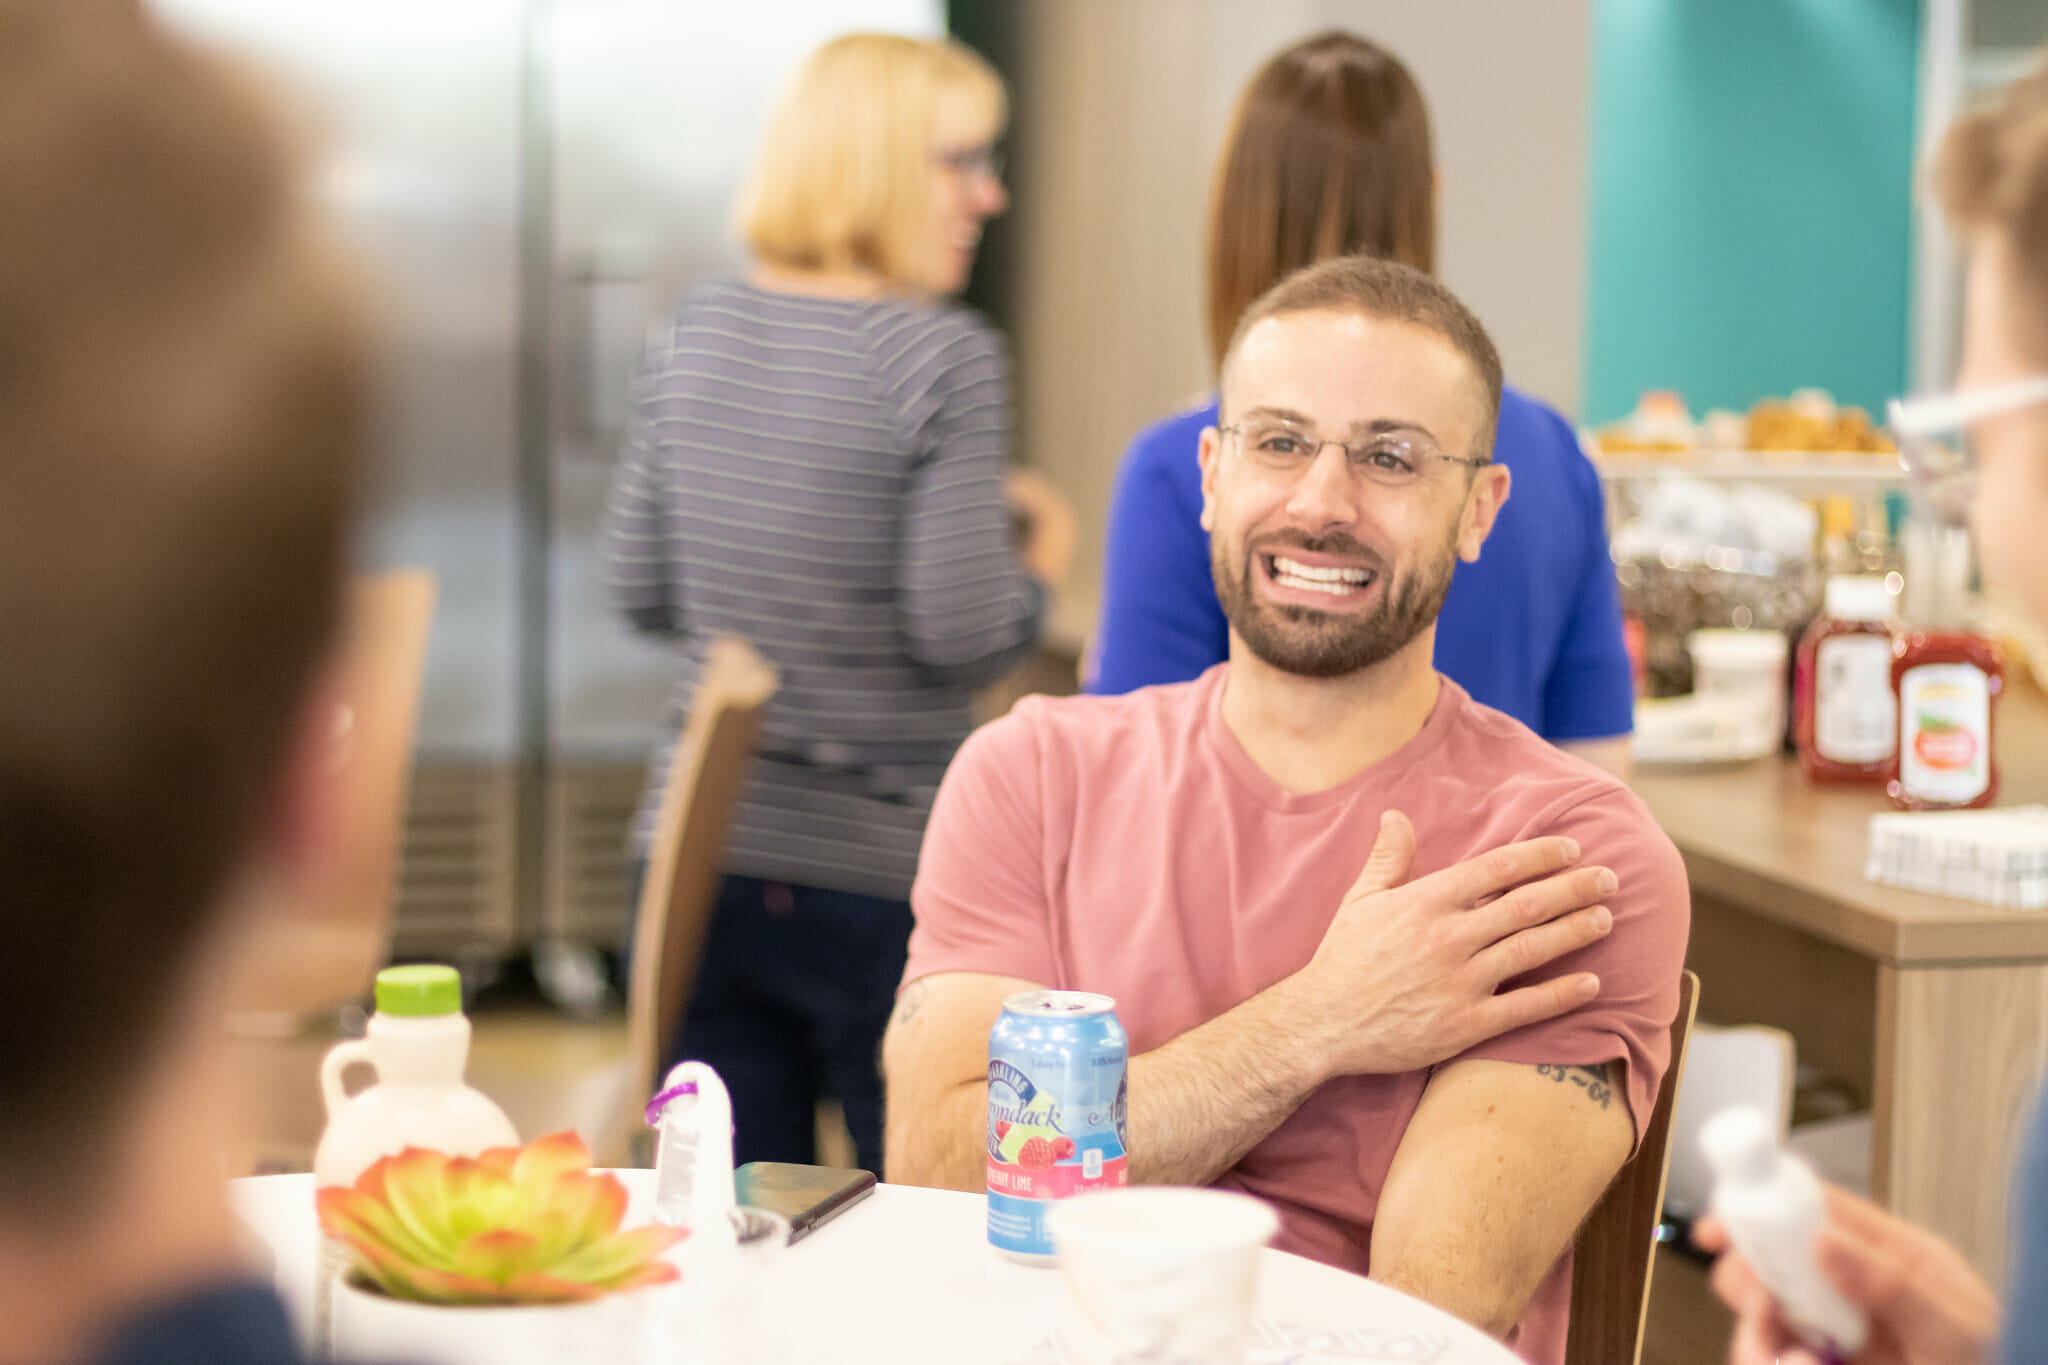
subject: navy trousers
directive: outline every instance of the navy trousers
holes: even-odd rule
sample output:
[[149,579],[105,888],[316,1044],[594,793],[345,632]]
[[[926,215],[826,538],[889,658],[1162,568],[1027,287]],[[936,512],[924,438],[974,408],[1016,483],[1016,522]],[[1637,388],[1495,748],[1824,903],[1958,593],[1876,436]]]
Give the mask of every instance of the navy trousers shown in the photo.
[[721,884],[685,1020],[663,1068],[688,1058],[710,1063],[725,1081],[734,1105],[735,1161],[816,1162],[815,1111],[821,1098],[840,1102],[863,1169],[881,1173],[883,1098],[878,1051],[902,975],[913,918],[907,902],[727,875]]

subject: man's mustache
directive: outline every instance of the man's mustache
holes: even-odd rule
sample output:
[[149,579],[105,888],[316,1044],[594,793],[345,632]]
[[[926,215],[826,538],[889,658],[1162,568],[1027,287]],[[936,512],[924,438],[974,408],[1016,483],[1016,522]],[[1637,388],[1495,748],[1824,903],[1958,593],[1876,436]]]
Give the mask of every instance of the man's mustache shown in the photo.
[[1384,572],[1384,562],[1378,554],[1352,536],[1342,533],[1315,535],[1299,532],[1278,531],[1265,534],[1246,546],[1249,554],[1271,554],[1283,549],[1294,549],[1313,554],[1326,554],[1361,559],[1376,573]]

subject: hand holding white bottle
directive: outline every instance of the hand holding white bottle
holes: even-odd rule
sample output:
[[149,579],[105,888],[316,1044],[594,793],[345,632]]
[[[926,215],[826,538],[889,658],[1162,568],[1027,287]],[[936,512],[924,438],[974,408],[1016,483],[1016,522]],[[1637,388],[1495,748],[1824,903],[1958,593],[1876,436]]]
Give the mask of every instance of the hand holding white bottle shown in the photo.
[[1815,1348],[1842,1358],[1862,1350],[1869,1331],[1863,1310],[1842,1295],[1821,1271],[1814,1256],[1815,1239],[1827,1218],[1820,1183],[1804,1161],[1779,1149],[1774,1126],[1754,1108],[1734,1107],[1716,1115],[1702,1128],[1699,1143],[1717,1177],[1711,1200],[1712,1211],[1725,1223],[1731,1241],[1775,1296],[1787,1325]]

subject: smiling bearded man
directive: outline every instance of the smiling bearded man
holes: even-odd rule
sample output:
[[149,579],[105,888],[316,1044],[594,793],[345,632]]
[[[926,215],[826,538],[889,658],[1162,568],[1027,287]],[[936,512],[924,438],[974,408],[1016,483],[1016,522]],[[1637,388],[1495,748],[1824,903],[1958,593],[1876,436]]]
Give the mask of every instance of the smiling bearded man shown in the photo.
[[[1481,541],[1509,492],[1509,472],[1489,459],[1500,392],[1499,363],[1485,334],[1461,307],[1441,307],[1440,291],[1388,289],[1386,316],[1362,318],[1334,279],[1320,289],[1297,288],[1285,310],[1292,320],[1309,322],[1339,354],[1360,327],[1387,334],[1388,348],[1402,353],[1463,352],[1451,369],[1469,365],[1477,385],[1450,383],[1451,401],[1434,431],[1412,414],[1386,415],[1357,422],[1343,439],[1319,437],[1301,411],[1264,402],[1242,405],[1242,394],[1265,392],[1273,345],[1256,324],[1273,315],[1254,305],[1225,361],[1224,387],[1240,397],[1241,407],[1218,414],[1236,418],[1203,436],[1204,528],[1211,532],[1211,561],[1218,596],[1234,635],[1256,658],[1281,671],[1316,678],[1340,677],[1380,664],[1432,629],[1448,592],[1457,559],[1477,560]],[[1248,469],[1298,486],[1320,464],[1325,446],[1336,447],[1355,484],[1384,500],[1409,499],[1435,486],[1440,463],[1460,464],[1477,540],[1466,537],[1465,506],[1442,521],[1439,543],[1424,547],[1404,566],[1394,566],[1340,521],[1292,526],[1259,536],[1241,548],[1216,529],[1212,472],[1219,441],[1232,441]],[[1440,441],[1465,437],[1468,424],[1472,433],[1454,453],[1444,454]],[[1287,590],[1272,598],[1254,589],[1259,583]]]
[[1219,425],[1201,438],[1203,521],[1231,628],[1230,659],[1195,680],[1110,697],[1030,698],[968,740],[939,791],[911,898],[918,922],[885,1051],[889,1179],[979,1190],[985,1173],[987,1038],[1008,994],[1049,987],[1111,994],[1130,1037],[1128,1174],[1132,1182],[1217,1185],[1258,1195],[1281,1213],[1280,1247],[1381,1279],[1511,1340],[1529,1361],[1563,1360],[1573,1232],[1641,1135],[1666,1066],[1690,908],[1681,861],[1625,786],[1473,699],[1431,667],[1436,615],[1453,560],[1477,558],[1510,483],[1488,458],[1500,394],[1500,365],[1481,326],[1438,282],[1398,264],[1346,257],[1312,266],[1278,285],[1249,309],[1225,358]]

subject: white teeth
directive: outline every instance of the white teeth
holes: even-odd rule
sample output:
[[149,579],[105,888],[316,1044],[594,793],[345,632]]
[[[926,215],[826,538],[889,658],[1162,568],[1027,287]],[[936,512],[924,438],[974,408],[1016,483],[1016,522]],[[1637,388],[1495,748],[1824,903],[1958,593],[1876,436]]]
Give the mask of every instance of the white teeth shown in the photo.
[[1310,581],[1320,584],[1347,584],[1361,586],[1370,581],[1372,574],[1365,569],[1310,567],[1277,555],[1273,557],[1275,575]]
[[1295,578],[1290,575],[1276,575],[1275,581],[1284,586],[1295,589],[1318,592],[1335,596],[1346,596],[1356,594],[1360,589],[1357,585],[1334,583]]

